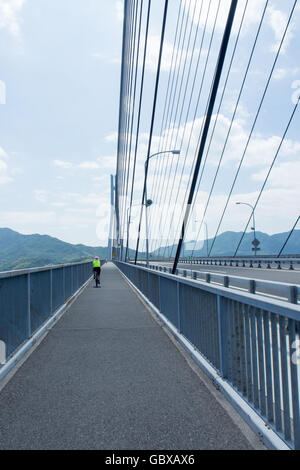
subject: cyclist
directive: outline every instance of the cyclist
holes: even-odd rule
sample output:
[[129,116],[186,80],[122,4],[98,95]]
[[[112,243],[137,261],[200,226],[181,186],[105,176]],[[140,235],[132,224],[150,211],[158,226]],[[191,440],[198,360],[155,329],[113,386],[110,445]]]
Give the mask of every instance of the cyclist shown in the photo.
[[96,287],[98,287],[98,284],[101,288],[100,283],[100,279],[101,267],[101,263],[99,257],[95,256],[93,262],[93,268],[94,276],[96,279]]

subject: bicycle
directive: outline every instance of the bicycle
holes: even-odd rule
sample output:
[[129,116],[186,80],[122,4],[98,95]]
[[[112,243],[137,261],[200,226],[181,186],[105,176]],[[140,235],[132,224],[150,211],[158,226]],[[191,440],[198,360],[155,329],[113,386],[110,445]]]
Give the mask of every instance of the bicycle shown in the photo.
[[[100,287],[100,280],[98,279],[98,275],[97,271],[94,271],[94,277],[95,283],[95,287],[98,288],[98,284]],[[100,277],[100,272],[99,275]]]

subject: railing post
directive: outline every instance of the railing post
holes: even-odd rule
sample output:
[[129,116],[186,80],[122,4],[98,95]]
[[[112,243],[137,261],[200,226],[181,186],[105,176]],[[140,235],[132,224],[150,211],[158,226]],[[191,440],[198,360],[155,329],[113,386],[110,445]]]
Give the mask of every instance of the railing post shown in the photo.
[[228,347],[227,343],[228,339],[227,314],[228,316],[227,309],[227,302],[225,298],[218,295],[217,298],[218,325],[219,350],[220,373],[223,378],[227,378],[228,374]]
[[254,294],[256,293],[256,281],[254,280],[249,280],[249,293]]
[[31,276],[29,272],[27,275],[27,333],[29,339],[32,335],[31,328]]
[[158,287],[159,297],[158,301],[159,299],[158,305],[159,303],[159,311],[162,312],[161,305],[161,277],[162,276],[158,275]]
[[50,316],[53,312],[53,271],[54,270],[50,269]]
[[180,302],[180,284],[177,280],[177,306],[178,324],[178,330],[180,334],[181,332],[181,319]]
[[297,304],[297,298],[298,294],[297,289],[298,291],[297,286],[289,286],[288,299],[289,302],[295,304]]
[[64,265],[62,269],[63,275],[63,295],[64,303],[66,299],[66,295],[65,280],[65,269]]
[[297,332],[295,322],[294,320],[289,319],[288,325],[289,331],[289,343],[290,351],[296,350],[292,355],[290,363],[290,368],[292,396],[293,418],[294,440],[294,446],[295,450],[300,450],[300,411],[299,388],[299,376],[298,378],[299,368],[297,364],[299,357],[299,340],[300,339],[296,340],[297,336]]

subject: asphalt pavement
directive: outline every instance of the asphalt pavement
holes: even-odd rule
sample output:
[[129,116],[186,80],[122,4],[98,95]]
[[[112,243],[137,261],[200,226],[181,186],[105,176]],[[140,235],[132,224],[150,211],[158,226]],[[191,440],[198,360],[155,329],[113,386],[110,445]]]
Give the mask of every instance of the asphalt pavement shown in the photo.
[[102,267],[102,289],[96,289],[91,283],[19,369],[0,392],[0,449],[149,449],[167,450],[190,449],[253,449],[255,440],[245,424],[245,433],[234,417],[209,388],[203,379],[188,363],[186,358],[128,285],[115,266],[109,264]]

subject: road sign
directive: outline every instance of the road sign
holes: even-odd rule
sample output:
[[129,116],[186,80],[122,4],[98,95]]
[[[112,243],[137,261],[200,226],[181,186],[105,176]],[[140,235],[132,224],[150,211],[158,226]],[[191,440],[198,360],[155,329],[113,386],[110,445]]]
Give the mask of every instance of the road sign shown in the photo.
[[259,240],[255,238],[252,242],[252,245],[256,248],[260,245],[260,241]]

